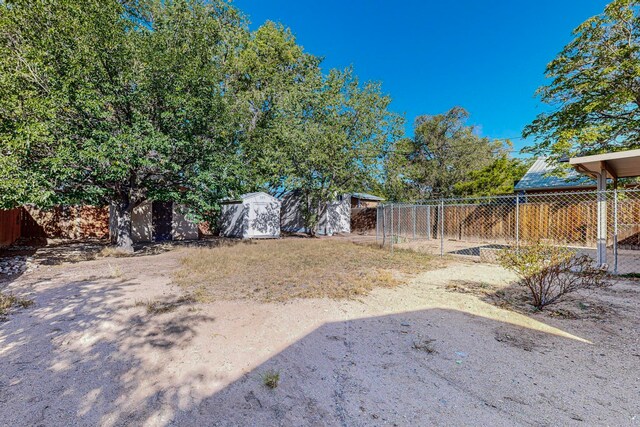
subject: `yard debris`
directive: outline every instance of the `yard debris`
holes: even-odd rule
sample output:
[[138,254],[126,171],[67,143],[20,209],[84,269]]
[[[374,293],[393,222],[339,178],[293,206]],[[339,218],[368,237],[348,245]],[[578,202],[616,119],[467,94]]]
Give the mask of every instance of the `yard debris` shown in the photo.
[[432,354],[437,352],[433,344],[436,340],[434,339],[427,338],[423,339],[418,339],[413,341],[413,348],[417,350],[423,351],[427,353]]

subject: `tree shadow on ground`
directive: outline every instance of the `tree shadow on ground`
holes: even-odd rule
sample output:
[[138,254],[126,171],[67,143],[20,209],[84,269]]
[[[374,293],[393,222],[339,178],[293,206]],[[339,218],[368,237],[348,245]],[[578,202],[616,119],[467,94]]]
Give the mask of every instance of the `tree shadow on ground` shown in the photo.
[[[16,266],[16,270],[9,273],[0,272],[0,291],[19,278],[27,271],[44,266],[79,263],[94,260],[101,257],[109,257],[114,255],[109,254],[105,255],[105,249],[110,248],[110,243],[104,239],[85,239],[81,240],[55,240],[47,243],[47,240],[36,240],[20,241],[13,245],[0,249],[0,269],[3,263],[9,263]],[[131,254],[118,254],[117,257],[140,257],[156,255],[172,251],[177,249],[194,247],[203,248],[229,247],[239,244],[250,244],[254,242],[238,239],[215,237],[205,239],[189,241],[153,242],[136,243],[134,247],[135,251]]]
[[[0,323],[0,384],[1,420],[8,425],[67,425],[77,422],[86,425],[118,425],[143,422],[138,416],[142,413],[146,420],[156,408],[158,417],[164,404],[179,405],[180,391],[195,385],[203,379],[196,374],[163,386],[156,384],[148,394],[141,385],[154,382],[155,376],[170,366],[174,352],[184,350],[196,335],[196,325],[215,321],[213,317],[190,311],[187,306],[176,305],[174,314],[153,314],[132,300],[129,290],[136,282],[92,277],[85,280],[56,285],[46,280],[24,285],[22,291],[35,293],[35,306],[10,315],[7,321]],[[144,403],[145,411],[140,413],[140,402]]]
[[[211,366],[206,355],[193,355],[192,341],[218,320],[193,310],[188,302],[156,316],[132,299],[129,288],[136,283],[95,278],[61,285],[34,283],[37,307],[12,316],[8,322],[0,324],[0,416],[9,425],[382,425],[530,425],[575,424],[579,420],[594,424],[626,424],[637,407],[637,395],[623,392],[637,386],[634,376],[620,377],[615,373],[637,368],[637,357],[618,353],[606,358],[598,356],[609,348],[521,315],[517,322],[479,316],[452,309],[432,309],[332,322],[321,325],[296,340],[285,343],[265,361],[256,356],[247,373],[237,378],[226,377],[222,366]],[[272,390],[263,385],[262,375],[269,370],[280,374],[279,386]],[[246,325],[246,334],[260,334],[261,324]],[[296,330],[296,320],[291,318],[291,329]],[[211,390],[211,383],[226,384]]]

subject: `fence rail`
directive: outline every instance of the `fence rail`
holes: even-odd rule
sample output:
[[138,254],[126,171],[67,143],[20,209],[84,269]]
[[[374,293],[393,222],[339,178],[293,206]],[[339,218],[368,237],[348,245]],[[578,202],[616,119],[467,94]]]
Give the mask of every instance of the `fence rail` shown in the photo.
[[[440,255],[450,254],[477,257],[487,261],[493,261],[499,249],[535,241],[570,247],[606,263],[611,273],[640,273],[640,190],[622,190],[531,194],[477,198],[431,200],[415,204],[397,203],[381,205],[377,208],[376,238],[379,243],[390,248],[410,248]],[[602,217],[606,228],[606,242],[598,247],[598,206],[606,211]]]

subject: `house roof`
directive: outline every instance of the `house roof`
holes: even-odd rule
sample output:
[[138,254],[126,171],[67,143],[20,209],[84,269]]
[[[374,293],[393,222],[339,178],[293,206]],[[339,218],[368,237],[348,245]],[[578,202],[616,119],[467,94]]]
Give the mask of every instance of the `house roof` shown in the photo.
[[597,186],[595,181],[584,175],[579,174],[576,170],[569,170],[564,176],[551,175],[555,168],[545,157],[539,157],[534,163],[523,177],[515,186],[515,191],[528,190],[568,189],[581,188],[588,188]]
[[603,154],[580,157],[570,159],[569,163],[582,173],[593,176],[599,174],[603,168],[606,170],[608,178],[613,178],[613,179],[629,177],[636,177],[640,176],[640,149],[632,150]]
[[353,193],[352,192],[351,197],[363,200],[379,201],[383,201],[386,199],[377,196],[366,193]]

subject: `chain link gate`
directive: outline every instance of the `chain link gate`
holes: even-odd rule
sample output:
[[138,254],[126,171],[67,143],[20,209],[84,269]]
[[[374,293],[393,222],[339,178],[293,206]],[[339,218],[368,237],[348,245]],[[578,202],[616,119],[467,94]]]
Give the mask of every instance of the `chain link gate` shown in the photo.
[[[421,203],[392,203],[379,206],[377,212],[376,238],[378,243],[392,251],[397,248],[412,249],[440,256],[453,255],[472,257],[489,262],[494,262],[499,250],[511,247],[517,247],[522,243],[535,242],[568,247],[579,253],[590,255],[596,263],[603,260],[609,271],[615,274],[640,274],[640,190],[623,190],[528,194],[486,197],[432,200]],[[598,210],[603,208],[601,226],[606,228],[606,241],[598,245]]]

